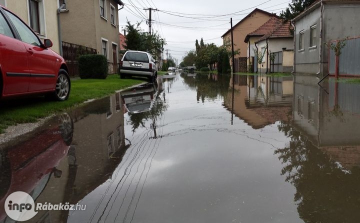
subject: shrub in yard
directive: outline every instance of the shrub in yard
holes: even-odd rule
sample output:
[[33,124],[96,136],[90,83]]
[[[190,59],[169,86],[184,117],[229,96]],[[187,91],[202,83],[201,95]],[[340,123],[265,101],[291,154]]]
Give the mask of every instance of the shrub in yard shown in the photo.
[[80,78],[83,79],[106,79],[108,74],[108,66],[107,59],[105,56],[101,55],[84,55],[79,57],[79,70]]
[[207,67],[204,67],[199,70],[202,72],[209,72],[211,70]]

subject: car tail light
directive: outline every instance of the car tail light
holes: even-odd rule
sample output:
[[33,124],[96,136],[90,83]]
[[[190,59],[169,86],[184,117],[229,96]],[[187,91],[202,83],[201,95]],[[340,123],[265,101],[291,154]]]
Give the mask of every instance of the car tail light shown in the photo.
[[152,64],[150,62],[149,66],[149,70],[152,71]]
[[123,61],[120,61],[119,63],[119,67],[122,68],[123,64]]

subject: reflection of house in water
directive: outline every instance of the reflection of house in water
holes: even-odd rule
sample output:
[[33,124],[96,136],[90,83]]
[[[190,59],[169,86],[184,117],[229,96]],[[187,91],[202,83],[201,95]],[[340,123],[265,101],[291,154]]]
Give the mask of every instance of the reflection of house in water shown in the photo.
[[323,82],[321,87],[317,84],[319,80],[315,77],[303,76],[295,76],[295,89],[293,119],[295,126],[303,132],[311,141],[314,145],[329,155],[335,160],[339,162],[344,167],[350,169],[354,166],[360,166],[360,139],[358,131],[360,124],[360,103],[358,99],[360,92],[360,85],[343,83],[338,83],[331,79],[327,82]]
[[[252,76],[235,75],[234,91],[234,106],[233,113],[250,125],[255,129],[259,129],[264,127],[277,121],[286,121],[291,110],[292,103],[291,102],[293,87],[292,77],[282,77]],[[230,92],[224,103],[226,108],[232,111],[232,93]],[[233,85],[232,80],[230,82],[230,88]]]
[[[69,202],[75,204],[84,198],[84,197],[111,177],[115,169],[121,161],[123,156],[126,152],[124,126],[124,115],[121,103],[120,93],[89,104],[76,110],[71,113],[74,123],[74,132],[72,145],[69,151],[67,159],[62,160],[58,167],[63,173],[61,178],[51,178],[46,188],[36,201],[37,203],[42,202],[46,202],[54,204]],[[68,217],[68,212],[64,211],[52,211],[50,212],[40,211],[32,221],[33,222],[41,221],[44,222],[66,222]]]

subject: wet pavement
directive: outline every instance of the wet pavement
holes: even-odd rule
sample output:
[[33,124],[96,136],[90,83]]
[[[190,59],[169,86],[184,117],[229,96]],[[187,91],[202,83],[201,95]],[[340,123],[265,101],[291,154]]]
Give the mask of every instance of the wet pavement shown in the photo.
[[281,77],[253,76],[237,76],[233,79],[228,75],[178,74],[172,77],[159,78],[156,85],[148,84],[96,101],[46,121],[44,125],[33,132],[0,146],[1,157],[0,188],[0,221],[8,222],[4,209],[4,203],[7,196],[16,190],[30,193],[37,203],[65,203],[86,205],[86,211],[41,211],[29,222],[132,222],[136,223],[231,222],[254,223],[267,222],[359,222],[360,196],[360,104],[358,99],[360,85],[343,83],[327,80],[318,85],[319,78],[309,76]]

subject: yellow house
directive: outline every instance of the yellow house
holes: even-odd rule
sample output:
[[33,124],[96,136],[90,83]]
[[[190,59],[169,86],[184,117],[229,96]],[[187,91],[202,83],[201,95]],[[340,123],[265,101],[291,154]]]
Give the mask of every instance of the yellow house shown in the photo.
[[60,47],[58,27],[57,12],[59,5],[59,1],[55,0],[0,0],[0,5],[4,6],[10,10],[18,16],[28,25],[32,28],[35,33],[37,33],[41,40],[50,39],[54,43],[52,48],[56,53],[60,54]]
[[[247,72],[247,53],[248,45],[243,41],[249,32],[250,33],[256,30],[266,22],[272,17],[276,17],[276,15],[256,8],[244,18],[235,25],[233,26],[234,46],[234,50],[239,50],[240,54],[235,56],[235,72]],[[223,40],[224,44],[231,41],[231,31],[230,28],[227,32],[222,35]]]

